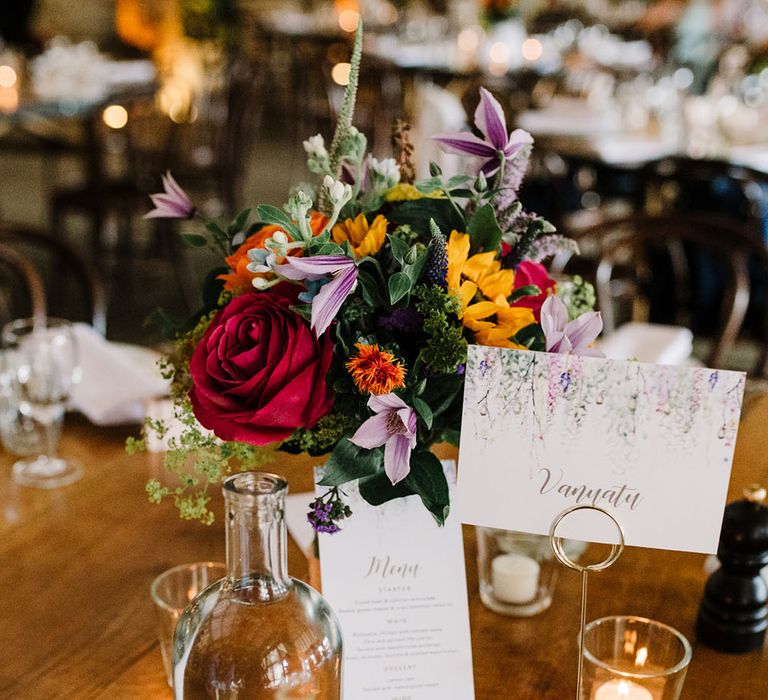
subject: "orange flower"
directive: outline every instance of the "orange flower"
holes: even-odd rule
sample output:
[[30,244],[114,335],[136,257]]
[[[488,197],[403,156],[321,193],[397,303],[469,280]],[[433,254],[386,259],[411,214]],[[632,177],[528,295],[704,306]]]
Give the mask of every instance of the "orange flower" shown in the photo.
[[406,370],[395,358],[393,354],[379,349],[378,344],[368,345],[356,342],[355,346],[358,352],[357,356],[350,358],[346,366],[352,376],[356,386],[361,392],[376,395],[386,394],[404,386]]
[[[236,251],[225,259],[230,268],[231,272],[217,276],[224,281],[224,289],[235,294],[240,294],[251,289],[253,279],[260,274],[251,272],[247,268],[250,261],[247,255],[250,250],[258,248],[263,248],[265,241],[282,228],[277,225],[266,225],[243,242]],[[317,212],[312,212],[310,216],[310,226],[314,235],[318,235],[325,227],[328,222],[328,218]],[[290,255],[301,255],[301,249],[297,248],[290,251]],[[287,233],[289,243],[292,239]]]

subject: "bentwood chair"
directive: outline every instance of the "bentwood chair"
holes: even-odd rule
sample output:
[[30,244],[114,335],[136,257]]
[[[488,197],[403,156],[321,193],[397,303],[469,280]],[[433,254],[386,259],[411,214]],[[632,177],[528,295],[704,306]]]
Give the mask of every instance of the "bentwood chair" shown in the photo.
[[42,279],[31,261],[11,247],[0,243],[0,325],[19,317],[45,318],[47,308],[45,291]]
[[[750,297],[749,259],[756,259],[766,265],[766,252],[743,227],[711,216],[668,214],[652,216],[642,214],[616,220],[601,222],[578,232],[578,240],[582,253],[595,264],[594,278],[599,308],[603,316],[606,335],[610,333],[624,320],[649,321],[690,327],[695,334],[710,336],[713,343],[705,361],[711,367],[722,367],[728,352],[732,349],[743,323]],[[562,270],[567,260],[563,258],[553,261],[553,270]]]
[[[18,268],[22,279],[30,290],[31,305],[27,305],[33,314],[41,313],[89,323],[101,334],[106,334],[106,298],[101,281],[80,255],[67,244],[35,229],[26,226],[0,223],[0,244],[4,252],[4,260],[14,261]],[[13,317],[28,315],[23,310],[12,308]]]

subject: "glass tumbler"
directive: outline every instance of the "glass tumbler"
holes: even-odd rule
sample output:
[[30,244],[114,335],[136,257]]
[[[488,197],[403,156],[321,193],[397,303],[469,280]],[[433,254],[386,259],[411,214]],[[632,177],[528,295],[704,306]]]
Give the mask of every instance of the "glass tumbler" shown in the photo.
[[173,687],[172,651],[173,637],[176,625],[185,608],[203,589],[226,576],[227,571],[225,563],[209,562],[196,562],[198,563],[183,564],[167,570],[155,578],[151,585],[151,596],[156,610],[158,639],[168,686]]
[[78,462],[57,457],[57,449],[67,403],[72,385],[79,380],[80,373],[77,344],[71,324],[61,319],[49,318],[45,319],[20,319],[7,324],[2,328],[3,356],[2,391],[3,415],[0,426],[4,446],[9,452],[30,457],[16,462],[13,467],[13,480],[20,485],[42,488],[55,488],[73,483],[83,475],[83,468]]
[[681,694],[685,677],[692,653],[690,644],[682,634],[665,624],[644,618],[632,616],[612,616],[598,619],[586,625],[584,635],[584,662],[581,692],[581,700],[677,700]]
[[[481,527],[477,527],[479,588],[481,600],[489,609],[502,614],[523,617],[532,616],[547,609],[551,604],[560,565],[554,557],[548,536]],[[566,546],[572,559],[578,557],[585,547],[583,543],[566,541]]]

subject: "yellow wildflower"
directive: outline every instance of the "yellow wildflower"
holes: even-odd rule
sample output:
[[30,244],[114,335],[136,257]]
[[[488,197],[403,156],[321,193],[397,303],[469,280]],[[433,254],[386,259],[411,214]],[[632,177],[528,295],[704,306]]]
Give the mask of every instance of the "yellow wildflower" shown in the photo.
[[359,258],[369,255],[375,255],[381,248],[385,240],[388,221],[383,215],[378,215],[370,226],[364,214],[360,213],[354,220],[347,218],[344,222],[334,225],[332,232],[332,239],[338,244],[343,244],[346,240],[350,243],[355,254]]
[[[459,316],[465,326],[474,332],[476,341],[480,344],[511,348],[523,348],[510,340],[517,332],[535,322],[533,310],[523,307],[510,307],[507,299],[511,295],[514,285],[514,270],[503,269],[494,252],[482,253],[469,257],[470,242],[468,235],[453,231],[447,244],[448,266],[447,282],[449,291],[457,296],[461,305]],[[472,303],[479,291],[485,299]]]
[[413,184],[403,183],[395,185],[385,192],[384,197],[386,201],[390,202],[418,200],[424,198],[441,199],[445,198],[444,193],[438,189],[428,193],[421,193]]

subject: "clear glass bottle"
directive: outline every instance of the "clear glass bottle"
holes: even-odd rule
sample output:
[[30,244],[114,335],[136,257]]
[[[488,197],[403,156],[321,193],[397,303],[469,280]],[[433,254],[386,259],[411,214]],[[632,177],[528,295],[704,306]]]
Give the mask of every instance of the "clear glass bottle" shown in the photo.
[[335,700],[341,697],[341,669],[342,647],[340,627],[334,612],[318,592],[287,574],[286,528],[283,513],[287,483],[277,475],[255,472],[243,472],[227,478],[222,486],[225,499],[227,576],[200,593],[184,612],[177,625],[174,642],[174,691],[176,699],[258,700],[296,700],[300,699]]

